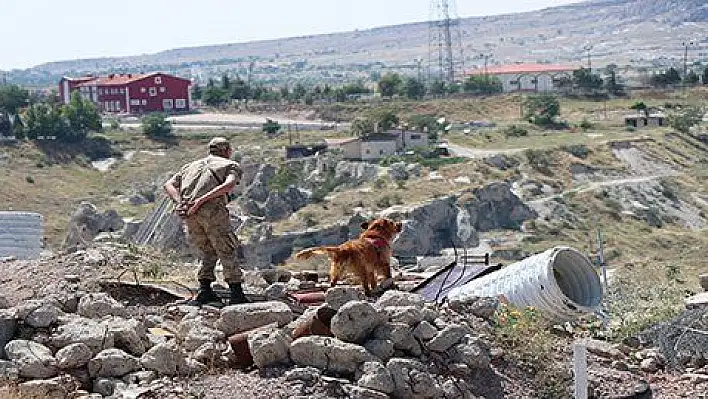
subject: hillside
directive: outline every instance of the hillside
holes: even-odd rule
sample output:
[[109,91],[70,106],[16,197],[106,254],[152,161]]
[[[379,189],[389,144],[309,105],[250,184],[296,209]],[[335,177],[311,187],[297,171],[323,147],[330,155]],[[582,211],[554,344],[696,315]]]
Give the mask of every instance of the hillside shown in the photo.
[[[699,48],[708,46],[708,5],[700,0],[600,0],[524,13],[461,19],[461,28],[466,68],[473,68],[484,64],[479,54],[492,54],[491,63],[504,64],[523,61],[585,64],[587,54],[583,48],[589,43],[593,45],[592,56],[596,65],[616,64],[637,67],[659,67],[680,62],[683,55],[681,43],[687,40],[697,40],[699,49],[691,51],[690,60],[706,57],[706,52]],[[358,78],[368,78],[372,72],[393,69],[415,73],[415,58],[428,59],[429,45],[428,22],[420,22],[351,32],[168,50],[154,54],[117,58],[106,58],[51,62],[26,70],[12,71],[8,76],[13,82],[41,85],[53,84],[63,75],[117,71],[145,71],[158,69],[200,79],[228,71],[245,74],[248,63],[254,61],[254,78],[265,82],[312,81],[335,83]]]

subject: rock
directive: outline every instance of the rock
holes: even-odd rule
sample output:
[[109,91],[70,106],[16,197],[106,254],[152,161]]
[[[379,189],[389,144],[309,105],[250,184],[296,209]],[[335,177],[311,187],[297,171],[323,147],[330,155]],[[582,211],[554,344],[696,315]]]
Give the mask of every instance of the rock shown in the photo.
[[186,375],[199,375],[205,373],[208,369],[206,365],[192,358],[188,358],[185,360],[186,364]]
[[356,375],[357,384],[361,387],[376,390],[388,394],[392,393],[394,389],[394,384],[391,375],[382,363],[378,362],[366,362],[361,365],[357,371],[357,377]]
[[395,351],[394,344],[391,340],[387,339],[373,339],[368,341],[364,343],[364,348],[379,359],[386,361],[394,355]]
[[133,384],[138,385],[144,384],[148,384],[157,379],[157,372],[150,370],[144,371],[138,371],[130,373],[123,377],[123,382],[129,385]]
[[289,348],[292,343],[292,339],[279,329],[270,329],[272,330],[261,331],[248,336],[248,342],[252,355],[254,364],[261,369],[272,366],[289,362]]
[[693,384],[695,385],[704,383],[708,382],[708,375],[704,374],[692,373],[686,373],[681,376],[682,381],[683,380],[687,380]]
[[426,321],[422,321],[414,328],[413,333],[414,337],[420,340],[427,341],[433,338],[437,335],[438,331],[432,324]]
[[286,381],[302,381],[306,383],[314,384],[318,380],[322,374],[320,370],[314,367],[296,367],[285,373],[285,377]]
[[490,320],[493,316],[499,306],[499,298],[480,298],[472,296],[473,297],[466,297],[451,299],[448,303],[449,308],[461,314],[470,313],[485,320]]
[[126,310],[124,306],[106,293],[90,293],[81,297],[78,306],[77,313],[84,317],[98,319],[108,315],[117,316],[125,316]]
[[16,316],[16,312],[13,310],[0,309],[0,359],[5,358],[5,345],[12,340],[17,329],[18,321]]
[[84,343],[89,347],[94,355],[104,349],[113,347],[114,343],[114,337],[106,325],[101,324],[89,319],[81,318],[76,318],[67,324],[59,326],[56,332],[50,338],[50,345],[56,348],[62,348],[69,345],[77,343]]
[[206,342],[196,349],[192,355],[192,358],[203,364],[208,365],[219,365],[228,363],[228,359],[222,359],[222,355],[223,351],[215,342]]
[[0,360],[0,385],[8,383],[12,383],[16,382],[19,378],[19,370],[17,365],[15,362],[3,360]]
[[364,294],[361,287],[345,286],[339,286],[337,287],[329,288],[326,293],[325,301],[329,306],[335,310],[339,310],[344,304],[354,301],[360,301],[364,299]]
[[489,367],[491,361],[491,357],[488,348],[478,339],[467,336],[458,344],[449,349],[450,358],[455,362],[464,364],[473,369],[483,369]]
[[287,294],[286,290],[287,288],[287,284],[278,282],[271,285],[263,291],[264,296],[269,300],[274,300],[287,298]]
[[37,380],[25,382],[18,386],[20,394],[23,399],[63,399],[67,397],[69,393],[63,385],[57,379],[52,379],[50,380]]
[[67,346],[59,350],[55,355],[58,362],[58,367],[62,369],[74,369],[82,367],[88,363],[93,356],[91,349],[85,343],[75,343]]
[[260,270],[256,273],[264,280],[267,285],[271,285],[277,283],[286,283],[290,281],[292,277],[292,272],[287,270],[279,269],[266,269],[264,270]]
[[381,340],[390,340],[393,344],[395,349],[407,352],[416,357],[421,355],[422,351],[420,345],[413,335],[411,328],[407,324],[399,323],[387,323],[379,327],[374,331],[373,338]]
[[181,349],[172,341],[167,343],[159,344],[150,349],[141,357],[140,362],[145,369],[156,371],[160,375],[170,376],[183,375],[188,371],[186,360],[187,356],[185,352]]
[[60,312],[58,308],[52,304],[39,301],[28,301],[17,308],[17,317],[25,321],[23,322],[32,328],[46,328],[56,323]]
[[93,377],[121,377],[129,373],[140,369],[140,361],[135,357],[119,349],[107,349],[100,352],[92,359],[88,363],[88,368],[89,374]]
[[140,356],[147,350],[150,345],[147,335],[147,329],[143,323],[134,319],[127,320],[120,318],[113,318],[103,323],[107,326],[109,333],[113,333],[114,339],[114,346],[127,352],[135,356]]
[[391,397],[384,393],[374,390],[354,385],[348,384],[343,387],[344,392],[348,395],[347,397],[354,399],[386,399]]
[[621,359],[625,356],[610,343],[593,339],[584,339],[582,342],[586,347],[589,352],[601,357],[612,359]]
[[362,347],[354,344],[344,342],[335,338],[316,336],[310,336],[297,339],[291,344],[290,351],[291,358],[295,364],[302,366],[312,366],[316,368],[334,373],[339,373],[351,375],[355,373],[359,365],[368,361],[376,361],[376,358]]
[[5,351],[9,360],[13,361],[17,365],[20,377],[31,378],[37,378],[41,379],[54,377],[58,374],[57,362],[49,348],[36,342],[24,340],[14,340],[5,345]]
[[415,360],[398,358],[394,358],[388,361],[386,368],[391,374],[394,384],[393,397],[398,398],[416,399],[421,398],[438,398],[442,396],[442,391],[433,377],[426,371],[427,367]]
[[453,399],[464,398],[465,396],[458,386],[458,384],[452,379],[447,379],[443,384],[441,388],[444,394],[444,399]]
[[7,298],[1,295],[0,296],[0,310],[5,309],[7,309],[11,307],[9,302]]
[[124,221],[115,210],[109,210],[101,214],[94,205],[87,202],[82,202],[72,216],[69,222],[67,229],[68,233],[63,243],[64,247],[69,247],[79,245],[84,245],[88,242],[92,241],[100,232],[117,232],[121,231],[124,225]]
[[387,307],[402,306],[412,306],[418,309],[423,309],[425,302],[424,298],[421,295],[417,294],[400,291],[392,291],[394,290],[385,292],[377,301],[375,306],[379,309],[383,309]]
[[370,333],[383,322],[382,317],[372,305],[367,302],[359,301],[354,301],[343,305],[332,319],[331,324],[331,330],[334,336],[346,342],[363,342]]
[[125,383],[118,379],[110,378],[95,378],[93,385],[93,392],[97,393],[105,397],[111,396],[119,390],[125,387]]
[[623,361],[617,360],[616,360],[612,362],[611,367],[616,370],[623,371],[629,371],[630,369],[627,363]]
[[396,323],[402,323],[406,324],[410,326],[414,326],[418,324],[424,320],[424,315],[422,311],[418,308],[414,306],[390,306],[383,309],[384,314],[388,317],[388,321]]
[[426,344],[426,346],[429,350],[439,352],[444,352],[454,345],[458,344],[464,336],[472,333],[472,330],[467,326],[452,324],[442,329],[435,337]]
[[708,292],[708,274],[702,274],[700,275],[699,276],[699,281],[700,285],[704,291]]
[[485,158],[484,161],[489,165],[501,170],[505,170],[514,168],[519,165],[519,161],[515,159],[502,154],[497,154],[490,157]]
[[419,163],[415,163],[413,164],[409,164],[407,167],[407,172],[408,172],[410,176],[419,177],[421,177],[422,171],[422,167]]
[[264,215],[267,221],[275,221],[285,219],[293,213],[293,208],[283,197],[283,195],[276,191],[271,191],[268,196],[263,208]]
[[643,371],[651,373],[657,372],[659,369],[659,363],[656,358],[647,358],[643,360],[642,360],[640,364],[640,369]]
[[686,299],[685,304],[686,309],[695,309],[708,307],[708,292],[703,292]]
[[188,328],[186,334],[179,334],[182,341],[182,346],[185,351],[191,352],[207,343],[212,343],[225,342],[226,337],[223,332],[209,327],[199,322],[191,323],[191,328]]
[[409,174],[407,168],[407,164],[402,162],[391,164],[388,168],[388,176],[395,181],[404,181],[409,179]]
[[228,336],[273,323],[278,323],[278,327],[282,327],[294,320],[292,311],[285,303],[276,301],[271,301],[228,306],[221,310],[221,314],[215,325],[217,329],[223,332]]

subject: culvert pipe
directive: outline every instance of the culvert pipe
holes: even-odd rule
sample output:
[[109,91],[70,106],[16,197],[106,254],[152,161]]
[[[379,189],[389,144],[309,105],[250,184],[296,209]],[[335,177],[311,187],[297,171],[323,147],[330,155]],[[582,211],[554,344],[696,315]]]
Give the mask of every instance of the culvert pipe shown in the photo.
[[603,297],[603,289],[599,277],[588,258],[577,250],[567,247],[556,247],[508,266],[498,271],[451,290],[448,295],[448,299],[462,299],[470,297],[494,297],[502,295],[517,307],[534,307],[550,318],[558,320],[573,320],[581,316],[598,311]]

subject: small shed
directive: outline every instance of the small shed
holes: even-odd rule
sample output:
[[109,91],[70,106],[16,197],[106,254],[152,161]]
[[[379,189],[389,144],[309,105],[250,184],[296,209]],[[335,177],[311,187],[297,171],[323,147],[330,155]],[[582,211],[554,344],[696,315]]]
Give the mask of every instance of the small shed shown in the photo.
[[666,118],[664,114],[656,113],[658,114],[640,115],[629,115],[625,116],[625,125],[629,127],[637,128],[650,127],[660,127],[666,125]]

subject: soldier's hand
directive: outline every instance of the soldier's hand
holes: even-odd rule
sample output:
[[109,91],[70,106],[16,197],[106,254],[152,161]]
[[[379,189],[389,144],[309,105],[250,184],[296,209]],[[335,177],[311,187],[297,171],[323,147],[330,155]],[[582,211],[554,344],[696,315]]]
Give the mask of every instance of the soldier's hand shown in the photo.
[[200,208],[202,206],[202,202],[198,200],[196,202],[189,204],[189,208],[187,212],[187,216],[191,216],[195,214]]

